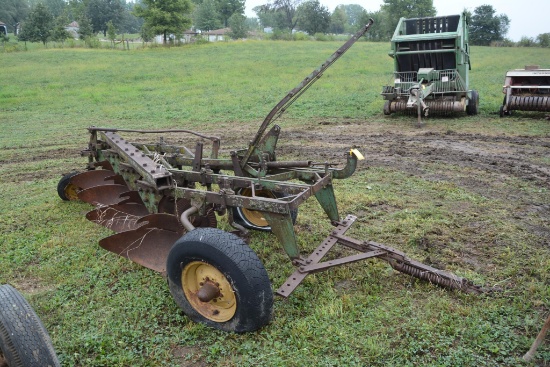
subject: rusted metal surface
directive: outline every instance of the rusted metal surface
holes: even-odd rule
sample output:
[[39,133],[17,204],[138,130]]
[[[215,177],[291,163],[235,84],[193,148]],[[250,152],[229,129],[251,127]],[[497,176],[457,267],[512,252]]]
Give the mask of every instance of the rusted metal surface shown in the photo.
[[[309,274],[329,269],[334,267],[375,257],[388,262],[395,270],[446,288],[459,290],[469,293],[479,294],[485,291],[480,287],[476,286],[467,280],[445,271],[434,268],[409,258],[403,252],[388,246],[372,241],[362,241],[344,235],[357,218],[349,214],[329,235],[313,253],[306,258],[297,262],[298,268],[277,291],[278,296],[288,297],[305,278]],[[320,262],[330,251],[337,244],[360,252],[352,255]]]

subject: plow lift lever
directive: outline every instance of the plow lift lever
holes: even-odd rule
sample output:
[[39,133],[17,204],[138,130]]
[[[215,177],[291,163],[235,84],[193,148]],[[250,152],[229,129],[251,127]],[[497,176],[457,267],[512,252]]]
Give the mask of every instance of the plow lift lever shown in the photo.
[[320,67],[316,69],[303,80],[282,99],[269,113],[265,118],[254,138],[250,143],[247,151],[241,162],[242,169],[246,166],[249,159],[258,145],[264,133],[271,123],[281,116],[294,102],[297,99],[322,76],[325,70],[327,69],[345,53],[357,40],[367,32],[374,22],[373,19],[369,19],[369,22],[364,26],[343,45],[330,56]]

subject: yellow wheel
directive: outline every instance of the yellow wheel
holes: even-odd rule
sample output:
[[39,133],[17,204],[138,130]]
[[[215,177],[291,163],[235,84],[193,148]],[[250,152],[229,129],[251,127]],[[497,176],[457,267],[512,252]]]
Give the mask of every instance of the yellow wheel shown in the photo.
[[[238,208],[239,211],[243,220],[249,223],[251,227],[266,228],[270,227],[267,221],[264,217],[262,212],[254,210],[243,208]],[[268,190],[256,190],[255,195],[259,197],[270,198],[276,198],[272,191]],[[252,190],[248,188],[241,190],[239,194],[243,196],[252,197]]]
[[217,269],[212,265],[199,261],[195,261],[186,265],[182,272],[181,284],[186,297],[195,310],[208,319],[217,322],[224,322],[230,320],[235,314],[237,306],[236,298],[233,290],[227,278]]
[[[239,224],[248,229],[263,231],[271,231],[271,228],[268,223],[263,214],[263,212],[239,207],[234,207],[233,212],[234,220]],[[260,190],[255,190],[255,196],[258,197],[270,198],[275,199],[284,196],[280,193],[265,189]],[[252,197],[252,190],[249,188],[244,188],[237,192],[238,195],[249,197]],[[291,211],[292,222],[295,223],[297,216],[297,209]]]
[[79,172],[71,172],[71,173],[64,175],[60,180],[57,187],[57,191],[60,198],[67,201],[72,201],[79,200],[77,193],[80,189],[78,187],[71,183],[71,178]]
[[167,258],[166,269],[170,291],[176,303],[190,319],[224,331],[245,332],[257,330],[269,322],[272,314],[273,298],[270,281],[266,271],[258,257],[242,239],[230,233],[214,228],[197,228],[183,235],[173,246]]

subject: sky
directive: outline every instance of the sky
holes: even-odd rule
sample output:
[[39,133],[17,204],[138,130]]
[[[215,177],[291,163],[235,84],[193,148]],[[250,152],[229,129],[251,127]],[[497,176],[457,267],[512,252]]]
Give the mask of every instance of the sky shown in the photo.
[[[534,38],[538,35],[544,33],[550,33],[550,23],[548,20],[550,13],[550,0],[459,0],[432,0],[438,15],[447,15],[460,14],[465,8],[473,13],[475,8],[481,5],[492,5],[495,10],[497,15],[503,14],[507,15],[510,20],[510,25],[506,37],[516,42],[520,40],[523,36]],[[332,12],[337,5],[342,4],[358,4],[370,12],[379,10],[383,0],[319,0],[321,4],[325,6]],[[256,6],[268,3],[268,0],[246,0],[246,8],[245,12],[248,17],[256,17],[256,14],[251,10]]]

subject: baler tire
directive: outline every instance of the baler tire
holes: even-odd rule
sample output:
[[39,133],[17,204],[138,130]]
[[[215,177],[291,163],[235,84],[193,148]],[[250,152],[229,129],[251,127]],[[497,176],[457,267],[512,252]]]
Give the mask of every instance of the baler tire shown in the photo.
[[[232,207],[233,214],[233,218],[236,223],[244,227],[244,228],[249,229],[266,232],[271,232],[271,228],[266,220],[258,219],[255,224],[252,217],[262,212],[252,210],[244,209],[240,207]],[[263,197],[280,198],[284,196],[284,194],[267,190],[260,190],[264,191],[264,195],[256,193],[258,197],[259,196]],[[290,211],[293,225],[295,224],[298,214],[298,209],[294,209]],[[249,196],[248,192],[243,192],[244,188],[236,192],[239,195]]]
[[[78,200],[78,198],[76,197],[71,197],[67,190],[71,189],[72,185],[70,181],[72,177],[78,174],[80,172],[73,171],[73,172],[66,174],[62,177],[58,183],[57,187],[57,191],[58,195],[61,199],[65,201]],[[76,191],[75,194],[76,196]]]
[[[0,345],[1,353],[8,367],[55,367],[60,365],[51,341],[50,337],[42,323],[32,308],[19,292],[10,285],[5,284],[0,286]],[[0,364],[3,358],[0,354]]]
[[390,102],[389,100],[384,103],[383,111],[384,115],[391,115],[391,111],[390,107],[391,101]]
[[468,102],[468,104],[466,107],[466,111],[468,115],[477,115],[479,111],[479,94],[476,90],[472,90],[471,92],[471,96],[472,96]]
[[499,111],[499,115],[502,119],[505,116],[504,107],[505,106],[501,105]]
[[[273,293],[268,275],[261,261],[250,247],[240,237],[216,228],[197,228],[183,235],[173,246],[167,258],[166,270],[169,289],[176,303],[190,319],[220,330],[239,333],[255,331],[267,324],[271,320],[273,304]],[[217,285],[219,292],[206,302],[199,299],[199,292],[207,282]]]

